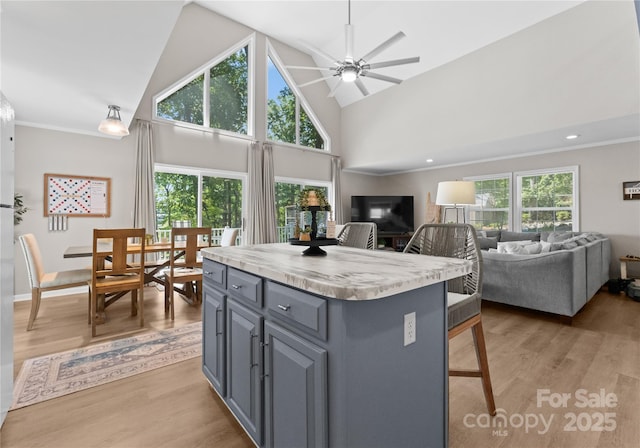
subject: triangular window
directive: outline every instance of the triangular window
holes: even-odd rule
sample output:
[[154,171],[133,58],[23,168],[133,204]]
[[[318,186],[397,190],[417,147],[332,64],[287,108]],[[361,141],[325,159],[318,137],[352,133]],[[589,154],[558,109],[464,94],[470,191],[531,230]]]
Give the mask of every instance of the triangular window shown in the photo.
[[248,134],[250,119],[250,93],[249,89],[250,65],[250,47],[248,43],[239,48],[228,53],[222,60],[217,59],[194,73],[186,80],[159,95],[155,99],[155,113],[157,118],[181,122],[246,135]]
[[269,55],[268,62],[267,126],[267,139],[271,141],[288,143],[317,149],[328,150],[326,143],[326,134],[312,114],[307,105],[303,105],[304,99],[292,89],[291,84],[285,79],[284,72],[273,55]]

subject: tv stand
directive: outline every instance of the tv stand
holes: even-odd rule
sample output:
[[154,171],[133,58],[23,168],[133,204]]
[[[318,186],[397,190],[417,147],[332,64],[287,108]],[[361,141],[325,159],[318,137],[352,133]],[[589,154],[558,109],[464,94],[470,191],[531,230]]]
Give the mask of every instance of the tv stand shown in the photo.
[[[402,252],[412,236],[412,232],[398,233],[386,233],[378,233],[378,242],[379,244],[378,249],[391,250]],[[383,240],[384,242],[384,247],[381,247]]]

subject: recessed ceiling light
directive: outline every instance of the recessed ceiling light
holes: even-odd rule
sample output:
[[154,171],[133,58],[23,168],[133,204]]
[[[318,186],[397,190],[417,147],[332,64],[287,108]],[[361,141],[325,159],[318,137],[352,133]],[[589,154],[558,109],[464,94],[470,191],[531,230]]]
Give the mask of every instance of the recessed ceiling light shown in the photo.
[[570,140],[576,139],[580,137],[580,135],[578,134],[570,134],[565,137],[565,139]]
[[433,163],[434,161],[434,160],[430,158],[425,160],[427,161],[425,162],[429,163]]

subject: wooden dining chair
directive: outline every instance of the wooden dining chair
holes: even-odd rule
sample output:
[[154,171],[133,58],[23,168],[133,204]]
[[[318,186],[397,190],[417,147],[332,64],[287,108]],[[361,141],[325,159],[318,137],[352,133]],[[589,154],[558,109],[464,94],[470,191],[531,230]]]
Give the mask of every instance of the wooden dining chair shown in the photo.
[[448,288],[447,300],[448,310],[448,336],[449,340],[466,330],[471,328],[479,370],[465,370],[449,369],[449,376],[479,377],[482,381],[483,390],[489,414],[493,416],[496,412],[481,317],[482,265],[482,256],[477,241],[476,233],[474,227],[469,224],[424,224],[418,228],[405,248],[404,253],[410,253],[464,259],[472,262],[472,270],[469,274],[452,279],[447,282]]
[[27,331],[32,330],[40,307],[42,292],[81,286],[85,286],[91,277],[91,269],[83,269],[69,270],[54,272],[45,272],[40,250],[34,235],[32,234],[25,234],[18,237],[25,258],[32,297],[31,310],[27,327]]
[[198,304],[202,302],[202,259],[199,254],[200,248],[210,246],[212,229],[208,227],[197,227],[193,228],[173,227],[171,231],[171,237],[170,262],[169,269],[165,271],[165,314],[170,311],[171,319],[175,319],[174,294],[174,287],[176,283],[183,284],[182,294],[192,297],[191,303]]
[[[96,326],[99,317],[98,313],[104,311],[105,299],[107,294],[126,292],[131,292],[131,316],[138,316],[140,327],[144,327],[144,263],[130,263],[130,259],[143,260],[145,243],[145,228],[139,229],[94,229],[93,236],[93,252],[92,275],[90,282],[90,316],[92,331],[92,336],[96,337]],[[129,241],[140,241],[132,247],[129,251]]]

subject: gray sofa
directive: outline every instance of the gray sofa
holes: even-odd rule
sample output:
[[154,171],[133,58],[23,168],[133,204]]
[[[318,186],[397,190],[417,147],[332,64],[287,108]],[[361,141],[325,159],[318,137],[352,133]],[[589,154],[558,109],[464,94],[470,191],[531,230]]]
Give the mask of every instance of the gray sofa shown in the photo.
[[[499,231],[478,232],[479,243],[482,249],[483,263],[483,282],[482,299],[571,317],[577,314],[609,278],[609,267],[611,255],[610,242],[604,235],[596,233],[560,232],[524,233]],[[515,246],[535,247],[526,243],[508,243],[523,240],[529,240],[543,247],[544,253],[526,254],[526,250],[520,250]],[[497,253],[498,245],[502,251],[511,247],[515,253]]]

